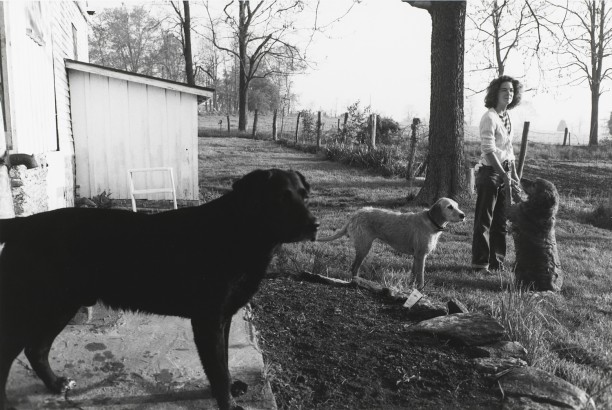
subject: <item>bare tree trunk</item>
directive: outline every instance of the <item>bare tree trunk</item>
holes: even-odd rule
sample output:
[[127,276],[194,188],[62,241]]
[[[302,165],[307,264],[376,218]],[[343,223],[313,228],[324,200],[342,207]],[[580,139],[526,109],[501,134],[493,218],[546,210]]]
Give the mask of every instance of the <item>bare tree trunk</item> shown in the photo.
[[246,13],[246,6],[244,1],[239,1],[239,30],[238,34],[239,52],[239,103],[238,112],[239,110],[239,116],[238,127],[239,131],[245,131],[247,122],[247,109],[248,87],[247,64],[247,38]]
[[191,27],[190,8],[189,1],[183,1],[184,13],[183,28],[185,40],[184,49],[184,54],[186,66],[186,76],[187,84],[191,85],[195,85],[195,79],[193,69],[192,49],[191,40]]
[[254,114],[254,118],[252,130],[252,138],[255,139],[257,135],[258,116],[258,111],[259,110],[255,109]]
[[598,124],[599,100],[600,94],[599,89],[599,85],[594,84],[592,88],[591,95],[591,112],[590,123],[589,142],[589,146],[594,146],[598,145]]
[[464,169],[463,147],[464,130],[463,126],[464,116],[464,49],[466,6],[465,1],[447,2],[408,2],[416,7],[425,8],[429,13],[432,19],[431,58],[431,87],[429,149],[426,180],[415,200],[419,203],[431,204],[440,197],[457,198],[466,191],[467,185]]
[[275,109],[273,113],[272,131],[272,135],[273,141],[277,141],[278,140],[277,131],[277,109]]

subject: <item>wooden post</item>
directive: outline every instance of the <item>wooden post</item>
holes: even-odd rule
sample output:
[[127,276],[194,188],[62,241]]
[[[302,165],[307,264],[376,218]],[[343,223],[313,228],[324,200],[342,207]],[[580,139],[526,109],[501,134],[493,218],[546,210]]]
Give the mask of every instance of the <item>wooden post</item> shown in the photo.
[[[3,130],[0,130],[0,218],[11,218],[15,217],[13,199],[8,166],[6,164],[9,154],[5,134]],[[0,124],[3,124],[3,113],[0,109]]]
[[465,172],[468,190],[469,193],[472,194],[475,192],[475,175],[474,168],[470,166],[468,167],[467,167]]
[[258,111],[256,108],[254,112],[254,117],[252,134],[252,138],[255,139],[257,135],[257,131],[258,115]]
[[273,141],[277,141],[278,140],[277,133],[277,109],[275,109],[273,113],[272,132],[272,137]]
[[337,129],[339,133],[340,131],[340,118],[338,118],[337,123]]
[[226,118],[227,118],[227,131],[229,135],[230,132],[230,118],[229,113]]
[[566,127],[564,131],[564,132],[563,146],[567,146],[566,145],[568,134],[568,128]]
[[528,140],[528,136],[530,124],[527,120],[524,124],[523,130],[520,150],[517,171],[519,178],[521,178],[523,170],[526,153]]
[[347,128],[348,116],[349,115],[348,112],[344,114],[343,131],[345,133],[347,132]]
[[370,144],[371,148],[375,148],[376,144],[376,125],[377,115],[375,114],[371,114],[370,117]]
[[298,114],[296,123],[295,138],[295,145],[299,144],[298,143],[298,137],[299,125],[301,113],[301,110]]
[[283,139],[283,135],[284,121],[285,113],[285,109],[283,106],[281,113],[281,123],[280,134],[280,138]]
[[409,151],[407,170],[407,174],[406,177],[409,182],[414,178],[413,169],[414,165],[414,161],[416,150],[417,141],[416,134],[417,128],[420,122],[420,118],[413,118],[413,121],[411,125],[411,143]]
[[317,127],[317,131],[316,142],[317,149],[319,149],[321,145],[321,126],[322,128],[321,119],[321,111],[318,111]]

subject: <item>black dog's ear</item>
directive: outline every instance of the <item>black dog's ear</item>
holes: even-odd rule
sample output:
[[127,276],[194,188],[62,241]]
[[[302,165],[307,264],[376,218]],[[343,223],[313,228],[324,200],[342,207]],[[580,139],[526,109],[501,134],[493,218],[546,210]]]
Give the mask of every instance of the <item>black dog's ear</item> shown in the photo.
[[301,181],[304,187],[309,194],[310,192],[310,185],[306,180],[306,179],[303,174],[298,171],[292,171],[296,174],[297,174]]

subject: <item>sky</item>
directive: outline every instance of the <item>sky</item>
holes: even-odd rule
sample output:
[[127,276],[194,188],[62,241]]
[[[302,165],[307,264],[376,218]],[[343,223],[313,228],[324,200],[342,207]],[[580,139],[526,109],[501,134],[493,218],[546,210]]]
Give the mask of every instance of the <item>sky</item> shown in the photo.
[[[332,114],[344,112],[349,104],[359,99],[364,107],[371,104],[373,111],[390,116],[402,123],[413,116],[428,117],[430,93],[430,51],[431,19],[427,11],[413,7],[399,0],[364,0],[334,27],[333,38],[318,40],[311,48],[309,57],[317,61],[316,67],[304,75],[295,78],[295,90],[300,95],[299,107],[315,110],[324,110]],[[524,78],[525,89],[534,90],[526,92],[523,97],[523,103],[513,111],[514,122],[530,121],[532,130],[555,132],[561,119],[567,123],[574,134],[588,134],[590,111],[590,93],[585,85],[581,87],[564,87],[543,92],[537,79]],[[484,111],[483,94],[468,96],[466,91],[465,119],[468,124],[477,125]],[[612,109],[612,92],[606,92],[600,98],[600,119],[607,119]],[[518,56],[509,62],[506,73],[520,78],[524,73],[523,65]],[[345,7],[351,0],[333,0],[338,8]],[[493,77],[481,76],[482,88],[486,87]],[[477,75],[466,70],[466,75]],[[472,56],[466,55],[466,63]]]
[[[307,58],[315,63],[307,72],[295,77],[293,91],[299,95],[297,107],[315,111],[322,110],[332,115],[344,113],[349,105],[359,100],[362,107],[371,105],[372,111],[405,123],[415,116],[425,118],[429,117],[430,89],[430,51],[431,19],[427,11],[413,7],[399,0],[363,0],[322,35],[316,36],[307,49]],[[514,122],[530,121],[532,130],[554,132],[561,120],[565,120],[574,134],[587,134],[590,114],[590,94],[586,87],[565,87],[542,93],[538,79],[524,78],[525,89],[536,90],[524,93],[522,105],[513,110]],[[343,15],[353,0],[322,0],[319,12],[320,24]],[[477,125],[484,110],[483,93],[471,96],[466,91],[465,120],[470,125]],[[602,94],[600,102],[600,120],[608,118],[612,109],[612,91]],[[523,76],[522,62],[519,56],[509,63],[506,73],[513,76]],[[93,6],[116,6],[122,3],[115,1],[92,1]],[[477,81],[484,88],[494,78],[483,76]],[[466,76],[479,75],[466,71]],[[217,5],[226,3],[213,0]],[[466,62],[473,56],[467,54]]]
[[[400,120],[409,117],[429,115],[430,43],[431,19],[425,10],[417,9],[399,0],[365,0],[333,27],[333,39],[320,38],[309,49],[308,58],[316,60],[316,68],[306,74],[295,78],[295,90],[300,96],[298,105],[314,110],[324,110],[330,113],[344,112],[347,106],[360,99],[362,106],[370,105],[374,111]],[[350,1],[335,0],[335,9],[326,9],[330,14],[341,15],[340,10],[346,8]]]

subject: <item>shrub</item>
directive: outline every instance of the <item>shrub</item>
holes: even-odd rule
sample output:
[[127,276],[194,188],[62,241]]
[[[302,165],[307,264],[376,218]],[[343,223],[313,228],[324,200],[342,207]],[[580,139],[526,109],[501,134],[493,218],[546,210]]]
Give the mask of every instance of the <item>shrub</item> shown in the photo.
[[608,229],[612,229],[612,200],[608,200],[607,203],[601,203],[593,210],[591,214],[587,216],[587,221],[593,225],[601,228]]

